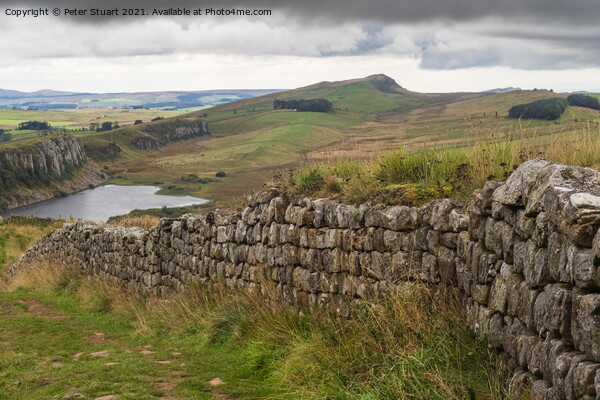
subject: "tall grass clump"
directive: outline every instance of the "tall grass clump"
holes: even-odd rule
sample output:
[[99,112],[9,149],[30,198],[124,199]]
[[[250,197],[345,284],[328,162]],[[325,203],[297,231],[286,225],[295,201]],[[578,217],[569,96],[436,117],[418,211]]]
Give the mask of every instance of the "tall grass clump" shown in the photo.
[[588,121],[586,125],[579,123],[567,124],[551,135],[539,135],[535,130],[528,137],[520,124],[509,132],[483,132],[473,128],[472,138],[459,147],[432,146],[409,149],[404,147],[389,150],[367,160],[329,160],[302,167],[294,173],[285,186],[292,193],[299,192],[312,195],[336,197],[352,203],[369,201],[392,204],[420,205],[434,198],[451,197],[467,201],[475,189],[480,188],[490,179],[504,180],[521,164],[531,158],[540,157],[548,159],[552,162],[590,167],[600,167],[600,124]]
[[399,399],[498,399],[504,396],[503,386],[495,375],[485,344],[468,333],[465,321],[451,307],[435,304],[427,287],[417,284],[403,297],[395,297],[378,306],[363,304],[350,319],[339,317],[336,313],[325,308],[312,308],[301,311],[287,306],[264,291],[230,293],[217,288],[208,289],[196,285],[185,294],[147,303],[145,310],[139,310],[137,323],[140,333],[159,337],[166,334],[173,336],[197,335],[205,346],[219,348],[222,352],[235,352],[255,375],[290,393],[285,398],[320,399],[325,398],[370,399],[390,398]]

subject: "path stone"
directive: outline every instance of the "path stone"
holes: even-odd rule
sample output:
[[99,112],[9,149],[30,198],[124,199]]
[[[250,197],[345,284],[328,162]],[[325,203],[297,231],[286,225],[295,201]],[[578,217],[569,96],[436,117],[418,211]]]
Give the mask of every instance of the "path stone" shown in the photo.
[[83,399],[86,397],[80,393],[79,393],[78,389],[73,387],[68,390],[66,394],[61,397],[61,399]]

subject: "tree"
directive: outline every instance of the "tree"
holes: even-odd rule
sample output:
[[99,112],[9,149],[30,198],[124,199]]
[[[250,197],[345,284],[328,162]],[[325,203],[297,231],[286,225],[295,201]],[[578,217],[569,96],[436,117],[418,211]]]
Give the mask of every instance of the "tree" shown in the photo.
[[598,98],[587,95],[581,94],[573,94],[567,97],[567,101],[569,105],[583,107],[592,109],[596,110],[600,110],[600,103]]
[[310,99],[288,100],[289,101],[275,99],[273,102],[273,107],[275,110],[280,109],[293,109],[297,111],[304,112],[310,111],[315,112],[325,112],[325,113],[333,111],[333,106],[331,102],[325,99]]
[[105,121],[107,122],[103,122],[101,126],[98,130],[99,131],[105,131],[112,130],[113,126],[113,123],[109,121]]
[[538,119],[549,120],[555,120],[559,118],[565,110],[567,106],[567,101],[562,98],[552,98],[550,99],[544,99],[525,104],[516,105],[511,108],[508,115],[511,118]]
[[134,125],[144,124],[143,123],[143,121],[138,119],[139,120],[135,120]]
[[19,123],[18,128],[16,129],[21,130],[47,130],[51,129],[51,127],[49,123],[45,121],[35,121],[31,121],[23,122]]

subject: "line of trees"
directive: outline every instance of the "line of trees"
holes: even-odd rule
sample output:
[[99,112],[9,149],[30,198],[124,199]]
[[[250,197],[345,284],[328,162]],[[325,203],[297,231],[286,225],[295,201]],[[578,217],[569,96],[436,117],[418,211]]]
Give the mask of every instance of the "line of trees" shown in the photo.
[[273,101],[273,107],[275,110],[282,109],[292,109],[304,112],[308,111],[317,112],[333,112],[333,106],[331,102],[325,99],[319,98],[321,99],[310,99],[288,100],[279,100],[277,99]]
[[23,122],[19,123],[17,130],[50,130],[51,128],[50,124],[48,122],[44,121],[36,121],[32,120],[32,121]]
[[511,118],[554,120],[558,119],[566,109],[567,105],[567,101],[563,98],[552,98],[550,99],[544,99],[525,104],[516,105],[511,108],[508,115]]
[[581,94],[573,94],[569,96],[568,95],[567,100],[568,104],[572,106],[576,106],[588,108],[596,110],[600,110],[600,103],[598,98],[587,95]]
[[119,122],[115,122],[105,121],[107,122],[103,122],[100,126],[98,123],[91,123],[90,126],[90,130],[94,130],[98,132],[107,131],[114,129],[118,129],[120,127],[118,123]]

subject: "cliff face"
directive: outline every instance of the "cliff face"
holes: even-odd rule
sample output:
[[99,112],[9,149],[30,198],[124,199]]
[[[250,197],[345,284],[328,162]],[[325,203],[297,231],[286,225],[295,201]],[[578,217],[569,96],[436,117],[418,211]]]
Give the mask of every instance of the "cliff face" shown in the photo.
[[155,124],[150,124],[144,127],[144,131],[164,142],[169,142],[195,138],[210,137],[208,130],[206,121],[202,119],[197,119],[193,120],[176,118],[175,120],[162,121]]
[[60,192],[71,193],[85,189],[90,185],[96,185],[103,182],[109,178],[98,166],[88,161],[83,148],[76,138],[68,135],[54,137],[32,144],[26,144],[21,148],[0,149],[0,205],[4,208],[12,208],[45,200],[53,197]]

